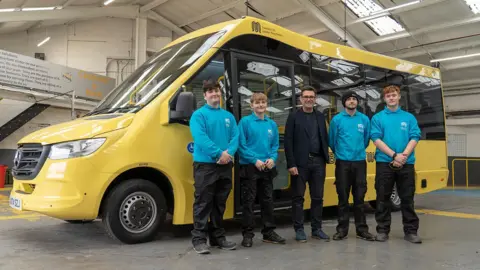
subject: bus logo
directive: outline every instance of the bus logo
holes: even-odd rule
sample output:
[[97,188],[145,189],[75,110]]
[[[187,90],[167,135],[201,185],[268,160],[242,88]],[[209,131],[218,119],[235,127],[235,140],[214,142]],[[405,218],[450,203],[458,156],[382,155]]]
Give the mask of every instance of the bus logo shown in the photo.
[[368,152],[366,153],[367,157],[367,162],[374,162],[375,158],[375,152]]
[[252,24],[252,31],[254,32],[261,33],[261,24],[257,22],[253,21]]
[[187,150],[188,152],[193,153],[194,151],[194,144],[195,143],[191,142],[187,145]]

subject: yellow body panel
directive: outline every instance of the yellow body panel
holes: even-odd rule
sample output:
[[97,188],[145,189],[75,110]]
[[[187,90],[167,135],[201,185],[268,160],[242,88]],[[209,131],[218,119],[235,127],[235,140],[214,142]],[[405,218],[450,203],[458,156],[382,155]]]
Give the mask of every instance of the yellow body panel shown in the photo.
[[[193,184],[192,155],[187,151],[187,146],[192,140],[188,127],[180,124],[169,124],[169,101],[179,88],[213,56],[221,46],[231,39],[240,35],[252,34],[252,22],[260,22],[262,32],[254,34],[267,36],[303,50],[355,62],[360,62],[374,66],[437,78],[440,76],[438,69],[318,40],[298,34],[265,21],[247,17],[248,18],[223,23],[205,28],[186,35],[168,45],[172,45],[182,41],[226,28],[230,29],[220,40],[169,86],[154,100],[136,114],[125,114],[117,118],[100,120],[81,119],[49,127],[33,133],[22,139],[19,143],[36,143],[49,144],[95,137],[104,137],[108,139],[102,147],[90,156],[56,161],[48,159],[35,179],[26,181],[15,179],[11,195],[22,199],[24,210],[34,211],[62,219],[94,219],[99,213],[100,205],[107,189],[118,176],[129,169],[141,167],[153,168],[166,176],[172,186],[174,198],[173,224],[192,224]],[[447,182],[448,172],[446,161],[446,141],[421,141],[416,149],[417,163],[417,193],[422,193],[445,187]],[[328,164],[325,187],[324,206],[337,205],[337,196],[334,184],[334,164]],[[374,176],[376,163],[368,162],[368,190],[365,201],[375,200]],[[225,215],[225,219],[234,218],[234,189],[228,200]],[[309,208],[311,201],[306,191],[305,208]],[[427,188],[421,188],[421,179],[427,179]],[[375,152],[372,143],[367,151]]]

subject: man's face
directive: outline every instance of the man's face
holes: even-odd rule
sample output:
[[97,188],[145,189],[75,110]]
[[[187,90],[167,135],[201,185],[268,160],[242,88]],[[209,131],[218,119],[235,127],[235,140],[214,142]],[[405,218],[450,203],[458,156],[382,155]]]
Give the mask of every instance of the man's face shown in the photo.
[[399,104],[400,96],[395,90],[394,92],[392,92],[385,94],[384,99],[387,105],[390,106],[397,106]]
[[356,109],[358,105],[358,101],[357,98],[353,97],[349,97],[345,102],[345,107],[348,109],[352,110]]
[[208,89],[204,94],[204,97],[208,104],[211,105],[219,105],[221,93],[219,88]]
[[313,108],[314,105],[316,100],[316,93],[313,91],[303,91],[301,98],[301,103],[304,108],[308,108],[309,109]]
[[265,113],[267,106],[267,102],[264,100],[254,100],[252,104],[251,102],[251,106],[255,113],[260,114]]

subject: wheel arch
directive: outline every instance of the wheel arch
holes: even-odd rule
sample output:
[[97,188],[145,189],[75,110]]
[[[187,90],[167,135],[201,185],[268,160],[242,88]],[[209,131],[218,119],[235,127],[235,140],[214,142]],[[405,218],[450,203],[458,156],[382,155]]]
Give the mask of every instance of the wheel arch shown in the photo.
[[175,203],[174,202],[174,194],[173,187],[168,177],[162,172],[154,168],[150,167],[136,167],[125,171],[116,177],[109,185],[104,192],[100,203],[99,212],[98,216],[101,217],[104,212],[105,203],[106,199],[112,190],[121,183],[129,179],[140,178],[149,181],[153,183],[161,189],[164,194],[167,204],[168,209],[168,213],[173,215]]

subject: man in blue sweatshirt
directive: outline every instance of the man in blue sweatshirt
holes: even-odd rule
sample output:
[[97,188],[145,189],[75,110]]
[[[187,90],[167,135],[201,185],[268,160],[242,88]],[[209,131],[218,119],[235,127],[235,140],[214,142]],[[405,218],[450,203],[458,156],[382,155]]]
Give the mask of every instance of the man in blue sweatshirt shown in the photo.
[[[195,199],[193,207],[194,228],[192,232],[192,243],[195,251],[200,254],[210,254],[209,248],[206,243],[208,233],[211,247],[215,246],[227,250],[232,250],[236,248],[236,243],[227,241],[222,223],[227,199],[232,187],[232,158],[237,151],[239,135],[236,121],[233,115],[219,106],[221,94],[219,84],[212,81],[205,81],[203,87],[206,104],[194,112],[190,120],[190,128],[194,143],[193,161],[194,160]],[[207,225],[210,217],[211,224]]]
[[241,186],[243,210],[243,237],[242,245],[246,247],[251,247],[253,243],[253,239],[254,235],[253,231],[255,226],[253,208],[256,196],[258,195],[261,208],[261,212],[263,225],[262,233],[264,242],[281,244],[285,244],[285,239],[281,237],[274,231],[275,228],[273,208],[273,178],[277,175],[276,166],[278,155],[279,141],[278,126],[274,121],[265,115],[267,104],[267,96],[262,93],[254,93],[250,99],[250,104],[253,110],[251,115],[243,117],[239,123],[239,133],[240,141],[239,145],[240,163]]
[[417,233],[419,225],[419,219],[414,209],[415,177],[415,156],[414,149],[421,137],[421,133],[416,119],[412,114],[403,110],[399,107],[400,93],[400,88],[395,85],[389,85],[383,89],[383,93],[386,106],[384,110],[374,115],[372,119],[371,139],[377,148],[375,157],[376,161],[376,173],[375,186],[377,194],[375,218],[377,222],[377,241],[386,241],[390,232],[391,220],[391,203],[390,199],[394,185],[396,185],[401,202],[401,207],[403,226],[405,236],[404,239],[413,243],[420,243],[422,242]]
[[366,171],[366,150],[370,141],[370,120],[366,115],[357,111],[359,97],[354,91],[348,91],[342,97],[342,103],[345,110],[333,117],[330,123],[329,136],[329,145],[335,156],[335,183],[338,196],[338,218],[337,233],[333,235],[333,240],[341,240],[347,238],[349,227],[349,196],[351,190],[354,203],[354,215],[356,230],[356,234],[358,238],[370,241],[374,241],[375,237],[369,233],[363,206],[364,204],[364,198],[367,190]]

